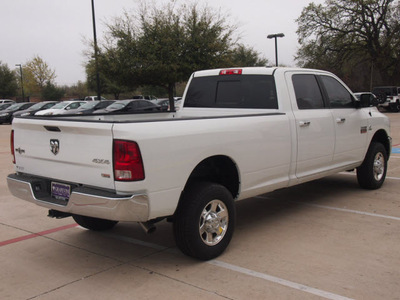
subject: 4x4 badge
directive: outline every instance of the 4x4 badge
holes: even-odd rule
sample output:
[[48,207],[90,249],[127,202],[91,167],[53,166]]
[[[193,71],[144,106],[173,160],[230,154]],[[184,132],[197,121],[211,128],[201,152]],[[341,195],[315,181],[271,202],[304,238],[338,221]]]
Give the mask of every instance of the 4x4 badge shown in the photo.
[[59,154],[60,144],[59,140],[55,139],[51,139],[50,142],[50,146],[51,152],[55,155]]

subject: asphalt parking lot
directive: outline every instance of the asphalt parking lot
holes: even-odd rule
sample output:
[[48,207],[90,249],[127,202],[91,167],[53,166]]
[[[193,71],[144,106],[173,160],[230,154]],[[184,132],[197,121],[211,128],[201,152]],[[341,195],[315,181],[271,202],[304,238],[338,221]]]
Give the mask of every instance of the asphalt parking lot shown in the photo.
[[[354,173],[342,173],[309,183],[263,195],[237,204],[237,228],[232,241],[226,252],[217,259],[207,262],[196,261],[181,254],[175,246],[172,233],[172,224],[165,222],[159,223],[155,233],[147,236],[137,223],[120,223],[112,230],[104,233],[92,232],[77,226],[71,218],[59,220],[47,218],[47,210],[10,196],[6,183],[6,176],[13,171],[9,146],[10,125],[0,125],[0,299],[349,299],[400,299],[400,153],[391,154],[386,182],[380,190],[368,191],[359,188]],[[400,113],[387,113],[391,120],[394,152],[400,152]]]

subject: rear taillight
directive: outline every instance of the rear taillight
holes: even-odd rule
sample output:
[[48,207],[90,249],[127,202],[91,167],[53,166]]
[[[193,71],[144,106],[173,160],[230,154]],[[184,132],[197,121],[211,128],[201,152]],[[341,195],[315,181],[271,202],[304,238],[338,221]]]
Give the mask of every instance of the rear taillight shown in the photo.
[[13,160],[12,161],[14,165],[16,162],[15,156],[14,143],[14,130],[11,130],[10,138],[10,142],[11,152]]
[[114,164],[114,177],[116,181],[135,181],[144,180],[144,171],[142,159],[139,147],[136,142],[121,140],[114,140],[113,146]]
[[225,70],[221,70],[219,74],[220,75],[241,75],[242,73],[242,69],[227,69]]

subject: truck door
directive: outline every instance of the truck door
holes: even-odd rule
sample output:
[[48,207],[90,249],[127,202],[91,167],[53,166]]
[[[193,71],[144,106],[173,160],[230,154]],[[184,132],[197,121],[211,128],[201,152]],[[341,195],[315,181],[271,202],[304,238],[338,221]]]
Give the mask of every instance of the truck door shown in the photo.
[[292,98],[296,99],[296,103],[292,103],[293,111],[297,133],[297,149],[296,174],[297,178],[301,179],[311,175],[325,171],[331,167],[334,150],[335,136],[334,125],[332,115],[324,100],[319,82],[314,74],[289,74],[285,75],[290,77],[293,84]]
[[367,141],[368,121],[366,109],[357,109],[355,106],[355,99],[348,90],[338,80],[333,77],[324,75],[319,77],[322,83],[327,98],[329,102],[330,109],[333,116],[335,131],[335,148],[332,167],[338,167],[353,164],[362,160]]

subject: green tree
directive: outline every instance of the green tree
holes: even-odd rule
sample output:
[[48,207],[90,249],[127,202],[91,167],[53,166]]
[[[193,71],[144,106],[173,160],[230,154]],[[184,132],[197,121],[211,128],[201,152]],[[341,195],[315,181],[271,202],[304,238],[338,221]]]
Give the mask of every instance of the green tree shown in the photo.
[[48,82],[53,84],[56,77],[55,72],[49,66],[40,56],[37,55],[34,57],[23,66],[23,71],[24,85],[30,93],[40,95],[43,89]]
[[[366,89],[373,80],[375,84],[393,84],[400,80],[400,75],[398,71],[400,67],[400,5],[398,1],[390,0],[326,0],[324,5],[311,3],[303,9],[301,16],[297,20],[298,26],[297,30],[300,48],[297,54],[297,61],[301,66],[327,69],[337,73],[346,78],[353,84]],[[360,75],[364,78],[361,82],[356,83],[359,79]],[[360,70],[365,74],[359,74]]]
[[64,96],[65,92],[66,91],[62,88],[57,87],[57,86],[49,81],[48,81],[42,89],[42,94],[41,96],[42,100],[47,101],[51,101],[49,100],[56,101],[60,101],[63,96]]
[[17,79],[15,73],[10,70],[7,64],[3,64],[0,60],[0,98],[7,98],[15,96],[17,94],[18,84]]
[[[110,85],[115,82],[117,86],[132,90],[141,85],[161,86],[165,88],[172,102],[176,83],[187,80],[194,70],[228,66],[235,42],[233,35],[235,27],[226,23],[225,17],[212,11],[209,7],[200,8],[196,5],[183,5],[178,7],[173,3],[161,8],[143,5],[136,18],[127,14],[117,19],[108,26],[109,30],[106,43],[102,48],[98,58],[101,79],[104,85]],[[93,75],[93,69],[90,65],[94,62],[89,62],[87,67],[88,83]]]
[[247,47],[242,44],[238,44],[233,50],[231,54],[231,61],[230,65],[233,66],[249,67],[256,66],[264,66],[268,65],[268,60],[264,58],[261,58],[259,53],[252,48],[251,47]]
[[[119,99],[119,95],[129,90],[130,89],[134,89],[137,85],[134,84],[134,82],[127,82],[126,77],[123,76],[127,73],[123,70],[127,67],[120,61],[118,56],[119,52],[112,48],[105,51],[99,51],[98,56],[98,66],[100,82],[100,90],[101,94],[113,94],[115,99]],[[96,60],[92,59],[87,63],[86,68],[87,80],[88,88],[93,91],[97,90],[97,85],[96,72],[95,61]]]
[[86,96],[88,95],[88,90],[86,82],[78,81],[78,82],[70,86],[63,86],[63,88],[65,91],[66,96],[71,98],[82,99]]

